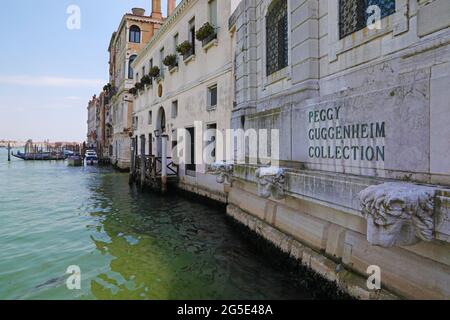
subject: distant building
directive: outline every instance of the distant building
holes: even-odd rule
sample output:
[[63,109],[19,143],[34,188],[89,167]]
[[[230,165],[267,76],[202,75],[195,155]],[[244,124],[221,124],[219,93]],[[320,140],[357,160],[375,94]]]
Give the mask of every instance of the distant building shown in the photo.
[[96,148],[97,146],[97,111],[98,109],[99,101],[96,95],[94,95],[92,99],[89,101],[87,109],[88,116],[87,125],[87,146],[90,148]]
[[114,93],[105,109],[105,148],[109,150],[112,163],[122,169],[127,169],[130,165],[130,145],[131,127],[133,107],[133,95],[128,94],[128,90],[134,85],[134,77],[135,73],[131,66],[132,63],[143,48],[150,40],[163,23],[163,19],[161,11],[161,0],[152,0],[152,12],[150,16],[146,16],[144,9],[136,8],[132,9],[132,13],[128,13],[124,15],[116,32],[113,33],[108,50],[110,55],[110,84]]

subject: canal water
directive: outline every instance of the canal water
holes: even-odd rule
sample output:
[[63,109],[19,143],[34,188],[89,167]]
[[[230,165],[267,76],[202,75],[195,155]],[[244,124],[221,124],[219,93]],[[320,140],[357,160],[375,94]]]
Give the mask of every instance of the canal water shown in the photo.
[[[8,164],[6,149],[0,149],[0,299],[311,299],[311,294],[294,286],[293,276],[287,271],[279,269],[271,264],[269,258],[256,251],[227,220],[223,211],[188,198],[174,197],[163,197],[148,193],[142,194],[129,187],[127,174],[118,173],[106,168],[86,167],[67,167],[64,162],[26,162],[16,159]],[[69,276],[66,271],[69,266],[78,266],[81,271],[81,290],[68,290],[66,283]]]

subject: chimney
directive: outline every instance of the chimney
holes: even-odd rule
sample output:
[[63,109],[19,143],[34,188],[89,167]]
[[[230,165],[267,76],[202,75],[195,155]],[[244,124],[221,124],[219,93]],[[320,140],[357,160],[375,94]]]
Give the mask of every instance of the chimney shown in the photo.
[[145,9],[139,8],[132,8],[132,14],[135,15],[140,16],[144,16],[145,14]]
[[176,5],[176,0],[167,0],[167,15],[168,17],[172,15],[175,9]]
[[152,10],[151,17],[155,19],[162,19],[161,2],[161,0],[152,0]]

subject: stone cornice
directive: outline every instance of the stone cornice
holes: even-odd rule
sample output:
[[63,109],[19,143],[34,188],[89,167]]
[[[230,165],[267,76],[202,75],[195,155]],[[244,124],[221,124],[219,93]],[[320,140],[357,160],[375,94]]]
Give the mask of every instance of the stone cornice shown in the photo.
[[111,45],[116,43],[117,39],[117,36],[120,35],[122,28],[123,28],[126,21],[130,21],[147,23],[162,24],[164,23],[164,20],[155,19],[151,17],[147,16],[139,16],[128,13],[123,16],[118,28],[116,32],[114,33],[113,34],[110,46],[111,48]]
[[173,14],[167,18],[159,30],[146,45],[138,56],[133,63],[132,66],[134,68],[141,62],[143,58],[151,49],[155,43],[156,43],[163,37],[173,24],[175,24],[191,6],[199,0],[183,0],[176,8]]

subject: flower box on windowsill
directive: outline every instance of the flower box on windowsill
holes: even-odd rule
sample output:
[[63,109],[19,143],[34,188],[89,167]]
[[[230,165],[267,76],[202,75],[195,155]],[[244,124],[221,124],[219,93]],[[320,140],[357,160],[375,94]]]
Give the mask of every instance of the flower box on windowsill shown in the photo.
[[184,63],[187,64],[192,61],[195,60],[195,55],[193,54],[189,55],[191,56],[185,57],[183,59]]
[[171,74],[177,71],[178,71],[179,68],[177,63],[176,65],[169,67],[169,71]]
[[202,48],[206,51],[213,46],[218,45],[217,33],[214,33],[212,34],[206,38],[202,40]]
[[195,54],[193,48],[191,48],[191,49],[187,51],[187,52],[183,54],[183,60],[185,64],[189,63],[190,61],[194,60],[195,56]]

